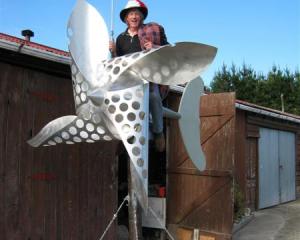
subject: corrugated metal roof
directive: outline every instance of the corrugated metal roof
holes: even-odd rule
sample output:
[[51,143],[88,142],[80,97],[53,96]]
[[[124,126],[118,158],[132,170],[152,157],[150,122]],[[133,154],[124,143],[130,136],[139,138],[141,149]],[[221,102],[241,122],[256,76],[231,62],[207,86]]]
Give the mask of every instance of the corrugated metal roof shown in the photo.
[[255,113],[270,117],[288,121],[300,124],[300,116],[291,114],[289,113],[283,112],[273,109],[250,103],[245,101],[240,100],[236,100],[235,107],[236,105],[236,108],[246,111]]

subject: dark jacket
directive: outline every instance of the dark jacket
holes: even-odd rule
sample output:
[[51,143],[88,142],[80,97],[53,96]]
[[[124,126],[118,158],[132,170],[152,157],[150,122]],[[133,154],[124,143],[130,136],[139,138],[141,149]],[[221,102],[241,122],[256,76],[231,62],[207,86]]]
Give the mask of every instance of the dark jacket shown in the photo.
[[116,44],[116,55],[118,56],[122,56],[131,53],[142,51],[144,43],[146,40],[150,41],[155,45],[161,46],[164,45],[168,44],[166,35],[163,27],[155,23],[150,23],[146,24],[143,24],[140,28],[137,35],[131,37],[128,32],[128,29],[117,37]]

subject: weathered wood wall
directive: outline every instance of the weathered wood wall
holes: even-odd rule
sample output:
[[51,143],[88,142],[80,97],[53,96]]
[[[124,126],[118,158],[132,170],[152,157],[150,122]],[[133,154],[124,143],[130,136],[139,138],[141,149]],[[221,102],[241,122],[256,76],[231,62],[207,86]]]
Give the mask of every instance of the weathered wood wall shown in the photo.
[[[0,199],[0,239],[7,240],[45,240],[98,239],[104,230],[117,206],[117,182],[115,164],[117,142],[71,145],[63,145],[46,148],[32,148],[25,142],[38,132],[48,122],[60,116],[74,114],[74,106],[71,81],[66,70],[65,77],[50,74],[57,69],[48,68],[48,73],[22,66],[13,64],[0,61]],[[106,239],[116,239],[116,229],[114,224]],[[47,70],[47,62],[43,67]],[[44,60],[39,60],[40,65]],[[1,56],[2,60],[7,58]]]
[[[200,229],[200,235],[219,240],[227,239],[231,239],[233,219],[232,174],[234,157],[235,115],[235,96],[231,93],[225,94],[213,94],[202,97],[200,109],[201,116],[201,144],[207,160],[206,170],[201,172],[197,170],[188,157],[185,151],[178,128],[176,120],[168,122],[168,165],[167,172],[168,176],[167,187],[167,221],[181,239],[185,239],[183,235],[189,236],[192,229]],[[179,96],[174,94],[169,100],[171,107],[176,109],[180,100]],[[190,229],[190,231],[185,233],[186,229]]]
[[282,120],[271,118],[237,109],[236,118],[236,147],[235,156],[236,154],[235,163],[235,177],[240,186],[243,193],[244,193],[246,206],[253,210],[257,209],[258,199],[259,201],[258,190],[258,154],[259,128],[264,127],[293,132],[296,134],[296,193],[299,198],[300,196],[300,133],[298,124],[289,122]]

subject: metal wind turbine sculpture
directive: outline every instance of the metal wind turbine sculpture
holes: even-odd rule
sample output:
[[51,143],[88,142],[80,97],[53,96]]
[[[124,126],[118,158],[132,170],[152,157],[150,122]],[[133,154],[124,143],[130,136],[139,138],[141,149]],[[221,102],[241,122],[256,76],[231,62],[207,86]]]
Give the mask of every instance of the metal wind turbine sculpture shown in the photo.
[[62,143],[69,144],[84,142],[91,143],[102,140],[107,141],[118,139],[122,140],[132,162],[133,188],[142,207],[146,212],[148,203],[148,144],[149,100],[149,82],[167,85],[187,84],[182,99],[177,116],[183,140],[187,151],[195,166],[202,171],[205,167],[205,158],[201,148],[199,126],[199,102],[200,96],[203,92],[203,81],[198,77],[214,59],[217,49],[210,46],[196,43],[182,42],[115,58],[108,60],[109,50],[109,35],[105,22],[96,9],[84,0],[78,0],[69,20],[68,26],[69,48],[72,61],[71,66],[76,115],[65,116],[54,120],[49,123],[34,137],[27,142],[33,147],[46,146],[51,146]]

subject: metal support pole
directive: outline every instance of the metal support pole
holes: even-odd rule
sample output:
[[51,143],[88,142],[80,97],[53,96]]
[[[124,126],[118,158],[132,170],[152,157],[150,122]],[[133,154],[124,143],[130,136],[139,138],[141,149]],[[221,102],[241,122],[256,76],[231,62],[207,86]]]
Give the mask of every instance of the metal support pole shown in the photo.
[[141,240],[142,238],[142,226],[141,221],[142,223],[141,207],[138,202],[137,199],[136,195],[133,188],[133,178],[131,168],[135,167],[130,165],[132,165],[130,158],[127,162],[128,170],[128,185],[129,203],[128,207],[129,225],[129,239],[132,240]]

